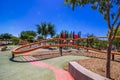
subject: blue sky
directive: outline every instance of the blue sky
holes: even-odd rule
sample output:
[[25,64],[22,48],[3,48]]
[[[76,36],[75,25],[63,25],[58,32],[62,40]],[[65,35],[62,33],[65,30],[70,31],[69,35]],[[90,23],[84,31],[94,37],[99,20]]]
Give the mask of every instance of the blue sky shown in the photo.
[[0,34],[3,33],[10,33],[16,36],[18,36],[19,35],[21,31],[26,30],[32,30],[36,31],[36,24],[41,24],[41,22],[47,21],[45,22],[50,22],[55,25],[56,32],[58,33],[62,30],[75,31],[76,33],[81,30],[82,34],[92,33],[96,35],[97,36],[106,36],[108,28],[106,23],[103,19],[103,17],[102,15],[97,12],[99,11],[92,10],[89,6],[83,7],[85,8],[81,8],[79,7],[75,8],[75,11],[72,11],[71,7],[63,4],[64,0],[0,0]]

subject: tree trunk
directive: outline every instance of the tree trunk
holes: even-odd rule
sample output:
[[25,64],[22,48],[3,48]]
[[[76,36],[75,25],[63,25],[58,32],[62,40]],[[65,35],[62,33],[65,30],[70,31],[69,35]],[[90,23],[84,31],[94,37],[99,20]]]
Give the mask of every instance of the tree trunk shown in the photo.
[[110,64],[111,54],[111,50],[112,44],[110,40],[108,40],[107,52],[106,65],[106,77],[109,78],[110,78]]
[[8,40],[6,38],[5,42],[6,40],[6,44],[5,45],[9,44],[8,43]]
[[[44,40],[46,40],[46,34],[44,37]],[[44,42],[44,46],[46,46],[46,42]]]

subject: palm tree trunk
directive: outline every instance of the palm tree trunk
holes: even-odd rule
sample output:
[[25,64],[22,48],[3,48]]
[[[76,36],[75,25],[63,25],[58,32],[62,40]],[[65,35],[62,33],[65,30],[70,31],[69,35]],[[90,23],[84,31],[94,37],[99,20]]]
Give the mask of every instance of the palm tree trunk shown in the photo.
[[[44,40],[46,40],[46,34],[44,37]],[[44,46],[46,46],[46,42],[45,41]]]

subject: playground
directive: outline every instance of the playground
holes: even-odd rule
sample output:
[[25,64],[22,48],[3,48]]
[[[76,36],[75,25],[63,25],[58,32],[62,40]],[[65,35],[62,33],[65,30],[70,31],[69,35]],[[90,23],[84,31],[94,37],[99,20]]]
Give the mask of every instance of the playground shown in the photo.
[[[105,77],[105,63],[106,53],[106,49],[100,49],[91,46],[91,44],[89,44],[89,41],[94,40],[100,38],[108,38],[106,37],[100,37],[82,38],[77,38],[79,37],[75,35],[75,37],[73,38],[66,38],[62,37],[60,38],[56,38],[38,41],[32,42],[34,43],[29,43],[19,46],[8,46],[6,51],[1,51],[0,54],[1,55],[0,58],[1,59],[0,64],[0,80],[14,80],[12,79],[19,80],[34,80],[32,79],[39,80],[73,80],[76,78],[74,77],[73,77],[69,71],[68,63],[74,61],[78,63],[89,70],[98,74]],[[114,65],[112,69],[112,79],[120,79],[119,74],[119,68],[120,64],[119,63],[120,59],[119,57],[120,53],[117,51],[112,51],[112,64]],[[81,41],[86,41],[86,43],[83,42]],[[101,63],[103,65],[100,67]],[[83,43],[81,44],[80,44],[81,42]],[[93,66],[90,65],[93,64]],[[120,37],[115,37],[118,38]],[[115,75],[114,73],[115,71]]]
[[[34,80],[32,79],[41,80],[61,80],[56,78],[58,77],[54,74],[58,72],[53,71],[57,69],[59,72],[59,70],[61,71],[57,74],[62,76],[61,77],[62,80],[64,75],[68,75],[67,74],[66,70],[68,70],[68,62],[72,61],[76,61],[80,64],[88,69],[104,76],[104,68],[103,65],[105,66],[105,54],[97,53],[93,53],[85,51],[82,52],[82,51],[74,49],[66,50],[63,49],[63,56],[60,56],[57,49],[52,50],[50,49],[41,49],[30,52],[23,55],[24,54],[18,54],[14,59],[15,61],[19,61],[17,62],[13,62],[9,60],[11,56],[11,50],[19,46],[8,46],[9,50],[9,51],[0,52],[0,71],[0,80],[14,80],[12,79],[19,80]],[[112,76],[115,80],[119,80],[119,68],[120,66],[119,61],[119,57],[120,57],[119,55],[115,57],[115,61],[112,62],[113,66],[114,65],[112,69]],[[101,65],[103,72],[100,72],[99,67]],[[71,79],[63,79],[65,80],[72,80],[74,79],[69,76]],[[96,64],[97,65],[89,66],[92,64]],[[95,67],[97,67],[99,71],[97,71]],[[88,56],[89,57],[84,57],[84,56]],[[95,58],[90,58],[90,57],[94,57]],[[42,54],[44,55],[39,55]],[[114,62],[117,61],[119,62]],[[49,53],[49,57],[48,55]],[[61,74],[59,73],[61,72]],[[101,62],[102,61],[104,62]]]

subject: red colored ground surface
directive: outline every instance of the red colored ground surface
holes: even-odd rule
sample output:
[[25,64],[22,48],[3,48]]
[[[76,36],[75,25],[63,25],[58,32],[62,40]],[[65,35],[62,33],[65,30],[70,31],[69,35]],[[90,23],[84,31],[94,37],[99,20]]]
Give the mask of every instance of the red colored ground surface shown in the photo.
[[[55,75],[56,79],[57,80],[75,80],[73,78],[68,71],[62,70],[54,67],[50,65],[40,61],[37,61],[33,62],[29,62],[33,65],[47,68],[53,71]],[[24,56],[24,58],[30,61],[30,60],[34,60],[28,56]],[[30,54],[31,53],[27,53],[26,55]]]

